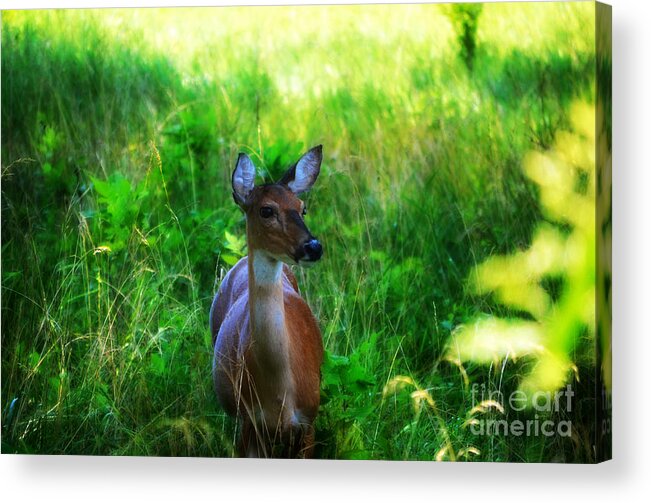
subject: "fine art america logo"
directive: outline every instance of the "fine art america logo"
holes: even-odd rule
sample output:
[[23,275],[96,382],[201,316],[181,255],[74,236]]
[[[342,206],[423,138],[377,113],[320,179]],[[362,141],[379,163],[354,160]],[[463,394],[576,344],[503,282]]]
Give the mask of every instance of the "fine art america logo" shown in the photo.
[[501,412],[505,412],[509,409],[516,412],[523,412],[530,403],[534,415],[530,418],[509,420],[505,418],[500,419],[484,418],[473,420],[470,424],[470,432],[475,435],[530,436],[541,436],[551,437],[555,435],[562,437],[570,437],[572,423],[568,420],[553,420],[554,414],[562,411],[568,413],[572,411],[572,399],[574,395],[571,385],[567,385],[565,389],[556,391],[555,393],[539,391],[534,393],[529,401],[526,394],[519,390],[514,391],[507,397],[500,390],[493,390],[487,393],[485,384],[471,386],[473,411],[476,406],[486,402],[500,405]]

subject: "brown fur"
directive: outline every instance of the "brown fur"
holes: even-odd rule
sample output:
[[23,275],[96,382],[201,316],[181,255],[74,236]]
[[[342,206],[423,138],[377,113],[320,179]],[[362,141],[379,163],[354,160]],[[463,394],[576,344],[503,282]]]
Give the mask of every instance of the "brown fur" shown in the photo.
[[[300,295],[296,279],[287,265],[283,264],[277,281],[265,284],[257,281],[254,272],[254,253],[263,254],[260,260],[272,270],[278,266],[277,260],[296,261],[296,252],[306,240],[312,238],[301,216],[303,204],[285,185],[255,187],[243,206],[247,216],[247,237],[249,256],[242,259],[227,273],[212,304],[210,322],[214,347],[213,378],[217,397],[227,413],[242,420],[241,454],[259,456],[311,457],[314,446],[313,422],[318,411],[320,394],[320,368],[323,356],[323,348],[319,327],[309,307]],[[274,218],[261,218],[258,211],[264,206],[275,208]]]

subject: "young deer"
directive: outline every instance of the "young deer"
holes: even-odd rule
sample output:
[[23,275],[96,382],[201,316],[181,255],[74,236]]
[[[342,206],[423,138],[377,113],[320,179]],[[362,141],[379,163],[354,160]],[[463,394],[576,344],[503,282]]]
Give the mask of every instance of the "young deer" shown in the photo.
[[311,188],[319,174],[323,151],[320,145],[308,151],[277,183],[254,186],[255,167],[247,155],[240,153],[232,178],[233,198],[245,213],[248,253],[226,275],[211,306],[210,325],[214,348],[213,377],[217,398],[229,415],[242,419],[241,454],[250,457],[311,457],[314,449],[314,421],[320,402],[320,368],[323,356],[323,346],[319,327],[309,307],[300,295],[295,277],[287,265],[312,266],[322,257],[322,246],[304,224],[305,204],[296,196]]

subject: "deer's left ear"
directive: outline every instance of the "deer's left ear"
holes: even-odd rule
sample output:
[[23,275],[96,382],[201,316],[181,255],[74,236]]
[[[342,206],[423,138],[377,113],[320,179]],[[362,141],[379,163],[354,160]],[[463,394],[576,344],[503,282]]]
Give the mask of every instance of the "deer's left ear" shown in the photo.
[[308,191],[314,184],[319,174],[322,160],[322,145],[318,145],[310,150],[302,156],[295,166],[289,169],[283,176],[279,183],[285,185],[296,194],[299,194]]

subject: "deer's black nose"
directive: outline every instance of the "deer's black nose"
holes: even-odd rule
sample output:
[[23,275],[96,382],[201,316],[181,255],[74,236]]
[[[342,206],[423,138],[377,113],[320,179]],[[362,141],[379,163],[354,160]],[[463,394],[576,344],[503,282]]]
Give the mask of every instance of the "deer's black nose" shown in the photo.
[[312,239],[306,243],[305,242],[304,249],[305,253],[307,257],[310,261],[316,261],[320,259],[323,253],[322,246],[317,239]]

